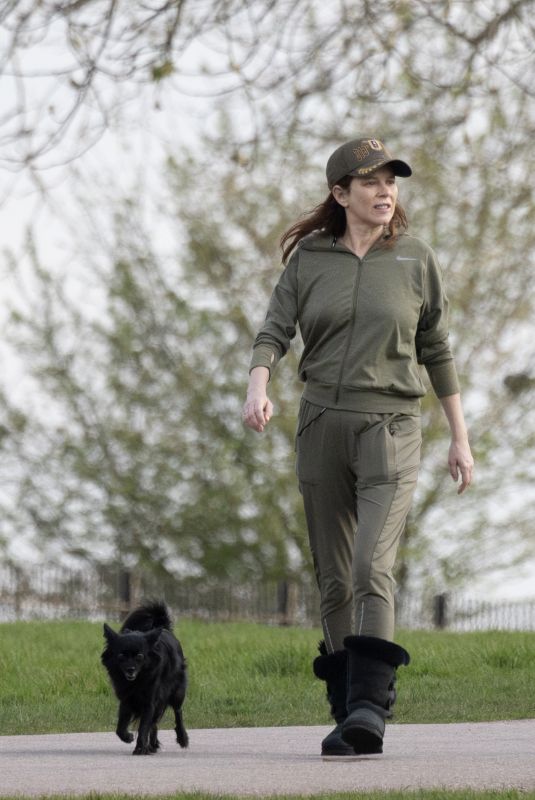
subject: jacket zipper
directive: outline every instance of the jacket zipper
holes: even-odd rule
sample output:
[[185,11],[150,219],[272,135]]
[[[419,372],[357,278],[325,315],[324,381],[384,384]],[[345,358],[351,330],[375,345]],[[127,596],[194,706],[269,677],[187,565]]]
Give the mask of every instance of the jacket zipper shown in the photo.
[[353,257],[357,259],[358,265],[354,281],[352,310],[349,323],[349,327],[346,344],[343,357],[341,363],[335,397],[335,404],[338,404],[342,381],[344,369],[351,343],[352,335],[356,320],[356,311],[358,294],[362,269],[362,259],[355,255]]

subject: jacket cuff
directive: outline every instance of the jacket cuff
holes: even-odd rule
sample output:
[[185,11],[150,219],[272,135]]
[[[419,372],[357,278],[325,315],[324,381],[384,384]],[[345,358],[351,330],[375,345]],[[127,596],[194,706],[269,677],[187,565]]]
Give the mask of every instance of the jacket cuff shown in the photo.
[[437,365],[429,364],[425,365],[433,389],[438,398],[460,393],[460,386],[454,361],[451,360]]
[[279,354],[275,350],[272,346],[265,344],[261,344],[254,348],[249,368],[249,372],[256,367],[261,366],[266,367],[270,373],[270,378],[274,369],[280,358]]

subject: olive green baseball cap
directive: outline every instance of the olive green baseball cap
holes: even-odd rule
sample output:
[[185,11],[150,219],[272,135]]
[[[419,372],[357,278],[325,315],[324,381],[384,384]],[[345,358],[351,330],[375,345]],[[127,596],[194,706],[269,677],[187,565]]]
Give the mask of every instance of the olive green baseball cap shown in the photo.
[[326,168],[326,175],[329,188],[333,187],[339,180],[348,175],[359,177],[364,176],[383,166],[390,166],[396,175],[403,177],[409,177],[412,173],[411,167],[404,161],[394,158],[380,139],[362,137],[350,141],[337,148],[332,154],[328,160]]

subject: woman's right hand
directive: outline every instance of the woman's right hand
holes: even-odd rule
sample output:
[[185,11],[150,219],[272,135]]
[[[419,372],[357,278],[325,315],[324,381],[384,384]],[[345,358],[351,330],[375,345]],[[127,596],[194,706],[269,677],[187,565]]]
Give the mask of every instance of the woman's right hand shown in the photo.
[[251,371],[246,400],[243,406],[242,413],[242,419],[245,425],[258,432],[262,432],[273,415],[273,405],[267,396],[266,389],[269,378],[269,370],[264,367],[256,367]]
[[262,395],[247,397],[243,407],[242,416],[244,424],[249,427],[258,432],[262,432],[269,421],[273,413],[273,406],[266,394]]

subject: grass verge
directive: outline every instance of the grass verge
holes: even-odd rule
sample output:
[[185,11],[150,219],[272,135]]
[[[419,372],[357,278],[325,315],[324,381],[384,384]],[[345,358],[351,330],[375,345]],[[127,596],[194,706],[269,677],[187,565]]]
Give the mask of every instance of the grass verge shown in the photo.
[[[175,629],[182,642],[190,668],[190,685],[185,707],[185,721],[188,728],[328,724],[329,719],[323,684],[312,677],[311,664],[321,634],[317,630],[273,627],[250,623],[209,623],[182,619]],[[23,734],[114,730],[117,704],[99,660],[103,644],[101,624],[77,621],[12,623],[0,624],[0,729],[3,734]],[[530,718],[535,717],[535,695],[528,691],[535,668],[535,633],[497,632],[461,633],[401,631],[396,639],[411,652],[412,664],[398,671],[399,700],[396,709],[396,723],[435,723]],[[172,727],[171,717],[166,715],[162,727]]]

